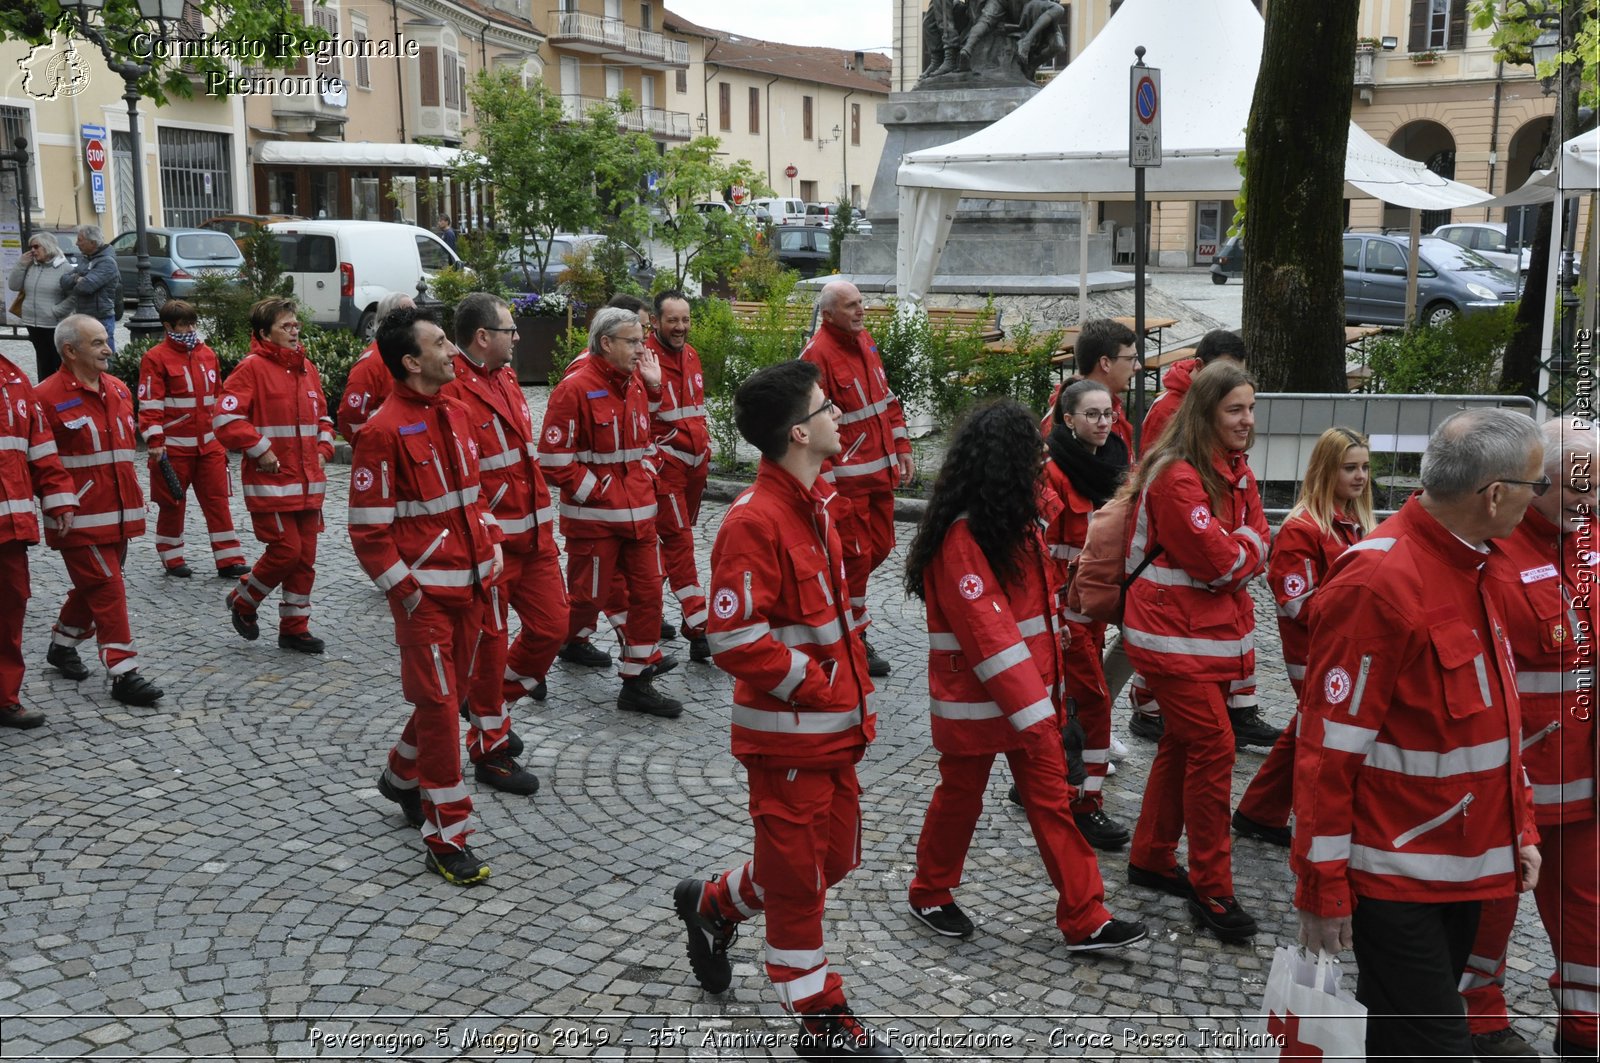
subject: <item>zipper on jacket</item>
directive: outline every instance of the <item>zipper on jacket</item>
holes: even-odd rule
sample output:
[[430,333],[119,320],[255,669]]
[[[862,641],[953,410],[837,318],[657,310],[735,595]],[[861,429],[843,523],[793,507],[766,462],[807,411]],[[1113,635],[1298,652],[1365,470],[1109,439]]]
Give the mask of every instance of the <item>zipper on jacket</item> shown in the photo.
[[1363,700],[1372,662],[1372,654],[1363,654],[1361,658],[1356,679],[1354,684],[1349,712],[1351,717],[1358,715]]
[[1397,849],[1401,848],[1423,835],[1445,824],[1459,814],[1464,820],[1468,807],[1475,798],[1474,794],[1468,793],[1448,810],[1398,836],[1392,840],[1391,847]]
[[443,467],[443,461],[434,446],[430,442],[430,454],[433,456],[435,469],[441,484],[441,490],[445,493],[449,493],[450,489],[444,474]]
[[488,508],[492,512],[509,489],[509,481],[502,484],[500,488],[491,499]]
[[744,619],[749,620],[753,615],[752,574],[748,569],[743,574],[744,603],[745,607],[744,614]]
[[380,462],[380,468],[382,488],[382,498],[387,499],[390,493],[389,480],[389,464],[386,459]]
[[1560,720],[1552,722],[1531,736],[1525,737],[1521,744],[1521,751],[1525,752],[1533,745],[1542,740],[1560,727]]
[[439,547],[451,532],[448,528],[441,532],[411,566],[414,569],[420,569],[423,565]]
[[81,506],[83,498],[89,493],[95,482],[94,478],[89,478],[84,483],[77,493],[76,497],[77,503]]
[[441,694],[448,696],[450,692],[443,665],[441,652],[438,644],[430,644],[430,650],[440,688]]

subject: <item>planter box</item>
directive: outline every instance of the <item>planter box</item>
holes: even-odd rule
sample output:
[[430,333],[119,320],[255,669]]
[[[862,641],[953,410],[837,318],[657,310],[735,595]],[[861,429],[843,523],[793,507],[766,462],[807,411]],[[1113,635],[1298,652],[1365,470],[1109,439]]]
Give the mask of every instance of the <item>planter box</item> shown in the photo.
[[556,346],[567,327],[567,317],[539,316],[517,316],[514,320],[519,332],[513,350],[513,364],[520,385],[548,384]]

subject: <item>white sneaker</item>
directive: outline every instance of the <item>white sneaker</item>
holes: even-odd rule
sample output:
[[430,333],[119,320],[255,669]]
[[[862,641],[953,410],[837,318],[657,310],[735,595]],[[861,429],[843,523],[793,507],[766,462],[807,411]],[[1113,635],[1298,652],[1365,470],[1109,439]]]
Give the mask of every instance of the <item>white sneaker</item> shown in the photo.
[[1129,749],[1126,745],[1120,738],[1113,734],[1110,740],[1109,752],[1110,760],[1115,761],[1121,760],[1128,755]]
[[1118,768],[1116,763],[1108,760],[1106,767],[1106,777],[1111,777],[1117,774]]

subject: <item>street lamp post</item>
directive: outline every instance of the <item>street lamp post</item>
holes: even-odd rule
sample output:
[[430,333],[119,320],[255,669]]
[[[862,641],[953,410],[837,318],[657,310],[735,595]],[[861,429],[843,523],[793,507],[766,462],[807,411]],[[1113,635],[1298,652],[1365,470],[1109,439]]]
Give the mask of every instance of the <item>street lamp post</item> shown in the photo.
[[[105,0],[62,0],[62,7],[75,13],[78,30],[99,47],[110,69],[124,80],[129,122],[130,149],[132,154],[131,178],[135,215],[136,287],[137,307],[129,323],[129,331],[134,340],[161,335],[163,329],[153,299],[147,236],[144,167],[138,105],[141,98],[139,82],[152,71],[152,65],[125,58],[100,30],[89,24],[90,12],[103,9]],[[165,39],[167,23],[180,20],[185,0],[137,0],[141,20],[157,23],[157,36]]]

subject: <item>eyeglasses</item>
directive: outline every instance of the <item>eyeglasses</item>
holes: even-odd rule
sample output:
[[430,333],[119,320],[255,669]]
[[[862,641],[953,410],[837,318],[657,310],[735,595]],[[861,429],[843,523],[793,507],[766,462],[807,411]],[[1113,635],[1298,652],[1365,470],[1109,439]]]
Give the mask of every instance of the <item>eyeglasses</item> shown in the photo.
[[791,428],[804,424],[819,415],[825,414],[836,408],[836,403],[830,399],[825,401],[820,407],[790,425]]
[[300,331],[303,325],[298,321],[291,321],[286,323],[279,323],[274,325],[273,328],[278,328],[295,331]]
[[516,327],[501,327],[481,326],[486,331],[516,334],[520,330]]
[[1140,356],[1136,353],[1134,354],[1114,356],[1113,361],[1121,361],[1125,360],[1132,361],[1138,361]]
[[1084,410],[1073,414],[1073,416],[1081,417],[1089,421],[1101,423],[1114,423],[1116,419],[1115,410]]
[[1552,479],[1546,474],[1540,480],[1534,481],[1510,479],[1500,479],[1491,481],[1478,489],[1475,493],[1481,494],[1497,483],[1524,485],[1530,487],[1534,496],[1544,496],[1552,485]]

